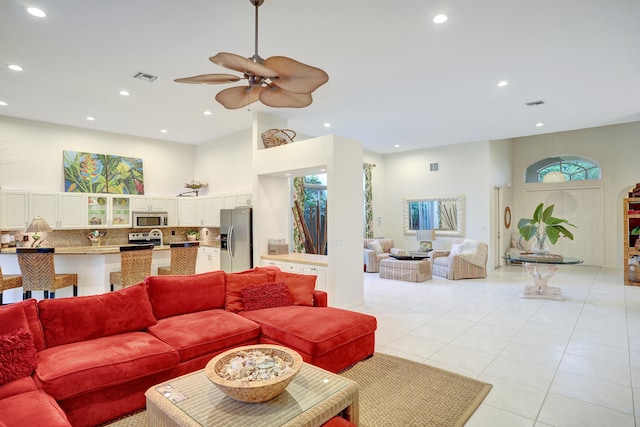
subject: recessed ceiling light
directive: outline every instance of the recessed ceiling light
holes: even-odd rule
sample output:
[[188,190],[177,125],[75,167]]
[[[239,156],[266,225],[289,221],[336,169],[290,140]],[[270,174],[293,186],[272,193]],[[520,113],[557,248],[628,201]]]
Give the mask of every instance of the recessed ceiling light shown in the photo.
[[433,18],[433,22],[437,24],[440,24],[445,22],[448,20],[448,16],[445,14],[438,14]]
[[205,110],[203,114],[206,115],[212,115],[212,112],[207,110],[206,112]]
[[291,173],[285,173],[285,176],[291,176]]
[[161,129],[160,132],[163,133],[168,133],[168,130],[164,129]]
[[131,94],[128,91],[124,90],[123,90],[119,92],[120,95],[124,96],[128,96]]
[[14,64],[11,64],[7,65],[8,68],[14,71],[23,71],[23,68],[21,66]]
[[539,122],[534,126],[539,127],[543,127],[544,125],[543,123]]
[[87,119],[85,120],[91,121],[95,121],[95,118],[91,116],[89,116],[85,118]]
[[397,144],[396,145],[395,143],[394,148],[398,148],[401,146]]
[[40,9],[35,7],[29,7],[28,9],[27,7],[27,12],[33,16],[41,18],[46,17],[46,13]]
[[327,122],[325,122],[324,125],[325,128],[329,128],[331,127],[331,123]]
[[8,104],[4,101],[0,101],[0,106],[7,106]]
[[505,80],[501,81],[500,80],[497,84],[498,87],[504,87],[510,84],[509,83],[509,82]]

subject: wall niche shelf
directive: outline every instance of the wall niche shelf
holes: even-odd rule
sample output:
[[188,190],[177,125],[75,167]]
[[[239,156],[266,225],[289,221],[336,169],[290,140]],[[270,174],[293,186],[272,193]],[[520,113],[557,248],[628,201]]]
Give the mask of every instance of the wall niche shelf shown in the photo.
[[625,198],[623,202],[623,216],[624,238],[624,246],[623,250],[624,256],[623,264],[624,276],[624,284],[630,286],[640,286],[640,266],[637,266],[635,273],[630,276],[630,272],[628,264],[628,260],[634,256],[640,256],[640,250],[636,249],[635,245],[640,236],[630,234],[635,227],[640,227],[640,197],[633,198]]

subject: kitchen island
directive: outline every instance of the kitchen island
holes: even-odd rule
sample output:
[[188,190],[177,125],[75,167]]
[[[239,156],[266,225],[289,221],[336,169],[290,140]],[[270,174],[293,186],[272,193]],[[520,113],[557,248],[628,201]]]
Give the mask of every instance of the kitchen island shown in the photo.
[[[74,247],[56,247],[55,254],[55,265],[56,273],[78,273],[78,296],[100,294],[110,291],[109,274],[120,269],[120,246],[76,246]],[[0,250],[0,262],[3,274],[20,274],[15,247]],[[155,276],[158,267],[170,265],[170,245],[161,245],[153,247],[152,272]],[[4,291],[3,302],[8,303],[22,300],[22,288]],[[73,296],[72,287],[56,290],[56,297],[68,297]],[[32,291],[33,298],[42,299],[43,291]]]

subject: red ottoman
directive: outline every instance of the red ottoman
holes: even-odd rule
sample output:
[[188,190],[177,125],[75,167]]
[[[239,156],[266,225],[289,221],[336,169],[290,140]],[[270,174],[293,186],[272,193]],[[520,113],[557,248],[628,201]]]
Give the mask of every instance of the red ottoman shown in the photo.
[[282,345],[293,349],[300,353],[304,361],[332,372],[338,372],[373,354],[375,350],[375,331],[377,327],[376,317],[356,312],[330,307],[316,307],[292,305],[284,307],[271,308],[240,312],[241,315],[261,325],[261,343]]

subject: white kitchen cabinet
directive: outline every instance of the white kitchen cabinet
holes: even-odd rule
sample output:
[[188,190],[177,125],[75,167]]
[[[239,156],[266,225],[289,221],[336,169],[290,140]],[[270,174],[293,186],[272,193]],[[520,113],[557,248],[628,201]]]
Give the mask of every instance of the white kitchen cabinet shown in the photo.
[[29,219],[38,216],[43,217],[52,229],[84,228],[85,195],[81,193],[29,193]]
[[130,196],[99,194],[89,194],[86,199],[86,208],[85,227],[95,228],[118,227],[130,228],[132,224],[131,221],[131,203]]
[[178,199],[178,225],[183,226],[196,226],[196,205],[194,197],[182,197]]
[[250,193],[242,193],[244,194],[239,194],[235,196],[236,199],[235,203],[236,207],[248,207],[252,206],[252,194]]
[[224,202],[224,198],[222,197],[213,197],[212,200],[212,221],[211,226],[216,227],[220,227],[220,210],[222,209]]
[[319,290],[326,291],[326,277],[327,273],[326,268],[322,267],[308,265],[304,265],[302,270],[302,274],[309,275],[316,275],[316,284],[315,289]]
[[215,271],[220,270],[220,249],[213,247],[199,247],[198,252],[196,266],[196,273],[202,273],[210,271]]
[[85,227],[84,223],[86,204],[86,196],[81,193],[63,193],[59,195],[58,202],[58,220],[57,227],[63,229],[76,229]]
[[29,196],[28,198],[29,193],[24,191],[3,191],[0,195],[2,199],[0,217],[0,225],[3,230],[23,230],[27,228],[29,223],[29,212],[28,208]]
[[213,197],[184,197],[179,199],[178,205],[179,209],[179,226],[195,226],[200,227],[213,226],[215,222],[214,199]]
[[279,268],[279,269],[284,271],[284,267],[283,265],[284,263],[278,261],[265,259],[262,259],[261,266],[265,267],[268,266],[274,266]]
[[132,211],[148,211],[155,212],[160,211],[162,212],[167,211],[167,198],[160,196],[133,196],[131,204],[132,204]]
[[29,218],[33,218],[37,216],[44,218],[48,225],[52,228],[58,228],[59,202],[59,193],[29,193]]
[[174,227],[179,225],[178,202],[178,198],[174,197],[168,197],[165,201],[166,210],[168,215],[168,226],[172,226]]

